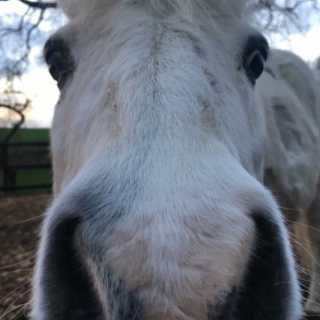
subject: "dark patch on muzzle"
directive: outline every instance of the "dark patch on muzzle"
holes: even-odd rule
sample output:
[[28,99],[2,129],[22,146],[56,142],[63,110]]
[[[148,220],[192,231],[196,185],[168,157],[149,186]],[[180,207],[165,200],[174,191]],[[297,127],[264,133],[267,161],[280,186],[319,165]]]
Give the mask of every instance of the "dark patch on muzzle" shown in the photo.
[[49,231],[45,254],[42,269],[41,279],[42,292],[44,304],[42,308],[45,315],[45,320],[73,320],[104,319],[101,307],[95,292],[88,273],[81,257],[75,247],[74,240],[74,236],[76,229],[80,222],[77,218],[69,218],[59,222]]
[[292,320],[290,317],[290,308],[292,308],[293,287],[290,281],[290,269],[288,257],[283,241],[280,228],[278,224],[272,220],[273,218],[267,214],[261,213],[254,213],[253,217],[256,229],[256,236],[254,248],[252,253],[242,285],[236,290],[234,289],[229,295],[223,308],[214,314],[217,316],[208,316],[208,320]]
[[42,264],[40,284],[43,304],[41,308],[44,316],[42,320],[105,320],[106,318],[112,320],[142,320],[142,305],[137,296],[134,292],[129,292],[124,282],[120,280],[110,272],[105,269],[106,279],[103,275],[100,280],[106,294],[108,306],[106,315],[103,310],[101,301],[99,299],[88,269],[84,261],[84,257],[79,252],[81,249],[75,243],[75,234],[81,223],[79,218],[65,218],[51,224],[47,234],[45,253]]

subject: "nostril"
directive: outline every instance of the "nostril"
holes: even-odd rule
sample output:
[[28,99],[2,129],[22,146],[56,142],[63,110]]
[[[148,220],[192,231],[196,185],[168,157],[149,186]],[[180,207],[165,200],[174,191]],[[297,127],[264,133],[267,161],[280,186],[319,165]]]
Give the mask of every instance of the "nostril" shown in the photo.
[[252,212],[249,216],[253,222],[253,236],[250,241],[250,249],[248,258],[245,263],[241,277],[230,291],[221,297],[220,302],[208,306],[208,320],[297,320],[301,314],[301,307],[300,290],[298,284],[294,261],[292,255],[292,251],[289,245],[288,237],[286,229],[279,213],[275,207],[274,211],[260,210]]
[[[259,319],[286,320],[296,319],[300,309],[300,297],[292,255],[288,242],[286,232],[280,218],[267,212],[254,212],[252,215],[255,225],[255,242],[251,254],[244,278],[238,292],[236,302],[236,309],[233,311],[237,320]],[[223,319],[233,319],[232,318],[221,318]]]
[[45,246],[46,253],[41,261],[41,273],[38,280],[42,287],[42,296],[37,298],[47,302],[43,307],[45,311],[53,317],[47,319],[100,319],[102,314],[102,310],[93,286],[83,258],[75,244],[75,234],[81,223],[80,218],[67,217],[51,224],[48,230]]

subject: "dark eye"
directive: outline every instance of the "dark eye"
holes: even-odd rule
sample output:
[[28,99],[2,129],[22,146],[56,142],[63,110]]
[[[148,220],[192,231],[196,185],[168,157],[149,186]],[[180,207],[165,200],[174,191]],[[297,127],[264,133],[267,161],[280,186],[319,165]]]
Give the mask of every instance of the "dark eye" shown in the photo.
[[242,64],[248,78],[253,85],[255,84],[256,80],[260,77],[264,70],[265,64],[267,60],[269,52],[269,46],[267,40],[261,35],[250,36],[246,45],[243,56],[243,60]]
[[56,80],[58,86],[61,90],[72,73],[73,73],[75,65],[74,64],[74,60],[68,47],[63,39],[59,38],[51,38],[46,42],[44,49],[44,54],[45,60],[48,66],[49,71],[54,80]]

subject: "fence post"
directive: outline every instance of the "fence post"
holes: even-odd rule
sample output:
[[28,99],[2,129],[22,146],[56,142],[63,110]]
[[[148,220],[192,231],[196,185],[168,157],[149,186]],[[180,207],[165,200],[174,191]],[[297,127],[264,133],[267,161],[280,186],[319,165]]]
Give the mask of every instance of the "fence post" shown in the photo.
[[10,183],[9,179],[8,170],[8,145],[5,143],[3,143],[2,146],[2,159],[3,177],[3,188],[6,189],[9,187],[9,183]]

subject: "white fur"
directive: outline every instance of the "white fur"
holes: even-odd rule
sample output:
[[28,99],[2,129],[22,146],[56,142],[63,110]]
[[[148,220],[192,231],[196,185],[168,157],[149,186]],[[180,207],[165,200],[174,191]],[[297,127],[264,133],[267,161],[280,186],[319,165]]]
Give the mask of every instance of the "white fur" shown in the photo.
[[[124,281],[130,290],[137,291],[147,307],[145,319],[207,319],[208,298],[213,305],[223,302],[226,295],[243,278],[255,237],[255,230],[250,215],[256,209],[268,212],[280,226],[287,256],[290,262],[290,274],[293,290],[290,320],[297,320],[300,315],[300,299],[291,251],[281,217],[274,200],[258,180],[262,180],[265,128],[263,111],[255,104],[253,89],[241,67],[242,46],[251,30],[241,19],[246,1],[163,0],[137,1],[59,1],[71,20],[66,27],[58,32],[70,45],[77,67],[72,79],[63,92],[55,114],[52,132],[52,144],[56,201],[48,213],[46,227],[59,218],[59,212],[75,212],[78,197],[94,199],[92,206],[83,212],[80,206],[76,211],[86,219],[77,236],[83,250],[88,252],[87,262],[106,314],[109,308],[106,293],[102,284],[107,265]],[[39,258],[36,272],[34,317],[41,313],[41,293],[39,281],[43,267]],[[113,205],[112,210],[124,212],[126,216],[113,227],[111,239],[106,220],[111,213],[106,209],[109,203]],[[45,226],[42,238],[45,243],[47,230]]]
[[134,6],[141,5],[147,5],[155,12],[162,13],[175,11],[179,13],[191,13],[198,7],[207,9],[210,8],[217,14],[231,16],[239,16],[244,12],[249,1],[247,0],[173,0],[103,0],[105,1],[97,0],[59,0],[58,2],[66,14],[71,18],[73,18],[85,15],[90,15],[96,12],[101,12],[107,10],[112,6],[125,5],[130,5]]

